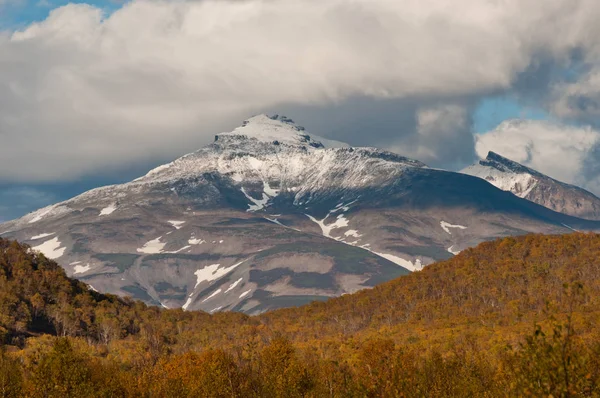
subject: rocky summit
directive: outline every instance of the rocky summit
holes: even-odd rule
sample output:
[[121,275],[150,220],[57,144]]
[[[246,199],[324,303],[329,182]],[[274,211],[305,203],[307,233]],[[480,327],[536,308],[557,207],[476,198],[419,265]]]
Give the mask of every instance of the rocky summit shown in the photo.
[[489,152],[486,158],[473,165],[466,168],[461,172],[484,179],[500,189],[511,192],[518,196],[559,212],[582,218],[593,220],[600,220],[600,198],[591,193],[579,187],[561,182],[541,173],[502,156],[494,152]]
[[95,290],[138,298],[150,304],[187,310],[261,312],[354,292],[420,269],[434,261],[450,258],[468,247],[499,237],[533,232],[558,234],[578,230],[600,230],[600,223],[563,214],[555,211],[503,190],[478,177],[430,168],[418,161],[376,148],[358,148],[312,135],[286,117],[259,115],[246,121],[234,131],[216,135],[214,143],[157,168],[129,183],[99,188],[0,225],[1,236],[20,240],[62,264],[68,274],[88,283]]

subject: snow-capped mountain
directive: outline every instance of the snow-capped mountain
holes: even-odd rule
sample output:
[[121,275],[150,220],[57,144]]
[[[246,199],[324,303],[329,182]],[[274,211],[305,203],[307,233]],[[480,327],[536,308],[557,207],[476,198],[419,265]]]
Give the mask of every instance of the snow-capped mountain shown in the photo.
[[153,170],[130,183],[99,188],[0,226],[1,235],[23,241],[62,264],[69,274],[83,280],[99,291],[131,296],[156,305],[211,311],[232,310],[255,313],[278,307],[290,306],[353,292],[422,268],[433,261],[447,258],[470,246],[497,237],[531,232],[564,233],[573,229],[600,230],[600,224],[560,214],[498,189],[480,179],[463,174],[431,169],[422,163],[376,148],[357,148],[313,136],[285,117],[259,115],[248,120],[232,132],[217,134],[212,144]]
[[522,165],[493,152],[489,152],[486,158],[466,168],[461,172],[484,179],[500,189],[511,192],[520,197],[536,203],[558,212],[590,220],[600,220],[600,198],[582,188],[555,180],[537,171]]

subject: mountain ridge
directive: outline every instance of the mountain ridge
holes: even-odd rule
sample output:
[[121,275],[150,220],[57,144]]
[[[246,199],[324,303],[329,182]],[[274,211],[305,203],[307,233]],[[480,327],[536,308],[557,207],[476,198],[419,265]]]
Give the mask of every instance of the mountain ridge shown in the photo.
[[561,213],[592,220],[600,220],[600,198],[588,191],[575,185],[565,183],[552,178],[538,171],[490,151],[485,159],[462,170],[461,173],[472,175],[484,179],[500,189],[511,192],[520,197]]
[[497,237],[535,233],[563,233],[575,230],[600,230],[600,224],[560,214],[501,190],[476,177],[430,168],[418,161],[376,148],[328,147],[286,117],[258,115],[230,133],[217,134],[214,143],[166,164],[129,183],[99,188],[1,225],[3,236],[23,241],[63,264],[68,274],[86,282],[99,291],[132,296],[154,305],[211,311],[233,310],[253,314],[280,307],[293,306],[354,292],[420,269],[436,261],[448,259],[468,247]]

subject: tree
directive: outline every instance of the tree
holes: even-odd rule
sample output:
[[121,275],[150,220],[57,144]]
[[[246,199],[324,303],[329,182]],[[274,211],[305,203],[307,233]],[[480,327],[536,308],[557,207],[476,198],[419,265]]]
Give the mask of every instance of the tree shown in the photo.
[[537,324],[532,335],[528,336],[515,355],[513,365],[513,374],[514,386],[518,395],[566,397],[599,394],[598,386],[593,383],[590,372],[590,359],[589,351],[578,341],[573,320],[573,314],[576,306],[583,297],[583,288],[581,284],[577,283],[570,286],[564,284],[564,294],[567,301],[568,311],[565,322],[561,322],[551,313],[549,317],[549,332],[545,331],[543,327]]
[[22,373],[16,361],[13,360],[6,355],[2,347],[0,347],[0,398],[16,398],[21,396],[23,380]]
[[35,369],[31,378],[30,393],[32,397],[57,398],[62,398],[92,396],[94,391],[94,387],[92,383],[92,373],[88,363],[84,357],[79,353],[75,352],[67,338],[59,338],[56,341],[51,352],[44,356]]
[[279,397],[304,397],[314,388],[314,381],[313,377],[305,366],[298,359],[294,347],[287,339],[280,337],[275,337],[268,346],[263,349],[260,355],[260,359],[259,378],[262,389],[262,396]]

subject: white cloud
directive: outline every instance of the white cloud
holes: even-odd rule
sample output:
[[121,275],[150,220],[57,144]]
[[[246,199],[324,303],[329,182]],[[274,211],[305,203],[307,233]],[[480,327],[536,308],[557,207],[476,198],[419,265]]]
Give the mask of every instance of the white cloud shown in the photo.
[[537,170],[558,180],[583,186],[597,193],[600,192],[597,182],[600,173],[589,174],[586,169],[586,164],[595,154],[595,148],[600,142],[600,132],[589,127],[576,127],[541,121],[532,121],[515,120],[502,123],[497,129],[488,133],[476,135],[476,153],[481,158],[486,158],[488,151],[494,151],[503,156]]
[[[68,179],[158,157],[167,159],[209,142],[215,132],[233,127],[248,115],[285,103],[310,104],[329,103],[360,95],[381,98],[410,98],[436,103],[455,103],[457,98],[471,97],[509,88],[518,74],[527,68],[537,54],[544,53],[561,61],[576,46],[593,59],[600,51],[596,38],[600,36],[600,3],[594,0],[514,0],[494,1],[464,0],[458,8],[455,0],[386,0],[224,1],[178,2],[133,1],[105,19],[99,9],[84,5],[70,5],[54,10],[46,20],[11,35],[0,36],[0,180],[45,180]],[[421,125],[420,135],[427,137],[437,134]],[[432,158],[439,157],[439,147],[430,150]],[[416,116],[427,119],[427,110]],[[434,140],[428,138],[422,142],[433,145]],[[419,144],[420,152],[429,148]]]

